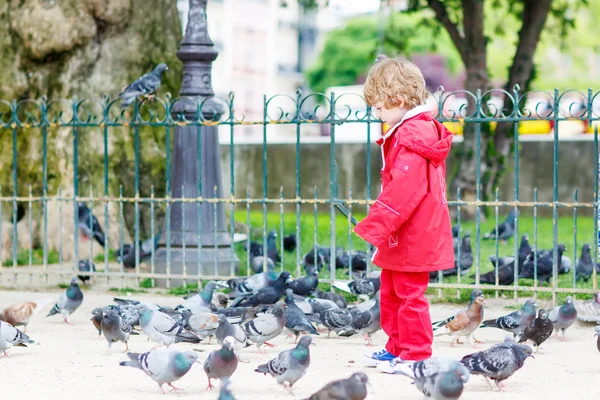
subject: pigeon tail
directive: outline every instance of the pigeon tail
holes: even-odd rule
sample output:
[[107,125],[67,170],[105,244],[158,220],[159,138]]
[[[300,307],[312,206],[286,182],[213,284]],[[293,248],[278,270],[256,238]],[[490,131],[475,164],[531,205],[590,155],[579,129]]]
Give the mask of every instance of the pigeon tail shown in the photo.
[[255,372],[263,373],[266,374],[270,373],[268,366],[268,364],[261,364],[263,365],[259,365],[255,370]]
[[53,308],[50,311],[47,316],[47,317],[50,316],[58,314],[60,311],[56,304],[55,304]]
[[130,359],[130,361],[126,361],[120,362],[119,366],[127,366],[142,369],[141,364],[140,366],[139,359],[140,353],[132,353],[130,352],[126,354]]
[[481,327],[498,327],[496,319],[492,319],[484,321],[483,321],[480,326]]
[[189,333],[180,333],[175,336],[175,342],[178,343],[183,343],[181,342],[188,343],[192,343],[196,344],[201,342],[201,339],[197,336],[193,334]]

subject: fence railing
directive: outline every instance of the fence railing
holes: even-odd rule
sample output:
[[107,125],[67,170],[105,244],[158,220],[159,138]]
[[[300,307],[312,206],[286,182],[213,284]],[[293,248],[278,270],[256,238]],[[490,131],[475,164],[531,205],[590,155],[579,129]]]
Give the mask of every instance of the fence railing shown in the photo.
[[[276,243],[283,260],[277,267],[302,275],[305,255],[317,244],[328,248],[332,261],[319,275],[322,282],[351,278],[358,267],[339,259],[337,271],[335,257],[343,249],[370,252],[366,244],[353,234],[350,222],[335,211],[335,203],[345,204],[358,219],[364,216],[379,190],[371,176],[379,163],[373,141],[381,134],[381,125],[358,95],[313,94],[306,96],[299,92],[294,95],[277,95],[263,100],[263,118],[250,120],[236,113],[235,98],[214,99],[223,106],[221,112],[207,113],[204,102],[191,98],[161,98],[136,103],[122,110],[116,100],[45,100],[0,101],[1,168],[0,179],[0,239],[3,265],[0,269],[0,286],[33,285],[34,277],[43,283],[80,273],[79,260],[91,258],[97,269],[86,274],[107,281],[134,279],[138,284],[151,285],[148,279],[185,280],[184,285],[190,282],[252,273],[252,256],[243,247],[258,239],[266,255],[270,231],[278,232]],[[501,123],[512,124],[511,139],[518,150],[522,134],[544,133],[553,139],[553,200],[538,202],[536,190],[532,199],[519,197],[519,152],[510,155],[515,185],[512,194],[495,192],[494,200],[482,200],[480,161],[476,165],[476,198],[465,201],[460,190],[447,196],[461,234],[470,229],[473,253],[469,275],[432,277],[431,288],[456,290],[480,287],[496,291],[541,294],[577,293],[588,294],[597,290],[597,273],[594,267],[590,281],[578,281],[576,271],[580,243],[590,243],[594,266],[597,259],[598,172],[593,173],[593,198],[580,202],[576,189],[571,202],[559,199],[558,170],[563,167],[558,158],[562,124],[577,122],[593,147],[593,157],[588,162],[595,172],[599,164],[597,126],[600,113],[599,93],[533,91],[521,94],[518,87],[511,93],[500,90],[472,93],[461,91],[446,93],[442,89],[431,96],[432,113],[460,138],[463,134],[475,141],[475,160],[485,161],[480,144]],[[214,208],[213,243],[217,243],[217,204],[226,206],[228,234],[234,239],[227,252],[228,268],[224,270],[215,259],[213,273],[187,273],[186,245],[207,247],[205,233],[199,228],[195,243],[184,243],[183,270],[173,274],[168,256],[166,270],[157,270],[155,260],[156,246],[140,243],[149,238],[163,239],[168,255],[172,238],[168,223],[173,203],[211,204]],[[228,187],[215,188],[213,197],[173,198],[170,179],[173,160],[170,154],[178,127],[196,127],[198,136],[203,126],[217,126],[228,139],[222,147]],[[339,130],[352,128],[355,142],[365,149],[354,163],[364,168],[365,187],[358,196],[351,188],[342,195],[338,190]],[[259,138],[261,175],[254,178],[263,183],[261,193],[252,193],[236,180],[239,146],[236,142],[242,126],[252,126]],[[520,279],[517,267],[510,284],[503,284],[502,268],[492,268],[488,257],[518,256],[521,234],[528,233],[532,248],[551,250],[533,255],[534,280]],[[283,177],[294,190],[280,189],[275,197],[270,179],[277,167],[269,164],[270,140],[277,135],[294,137],[295,159],[286,159],[296,173]],[[307,127],[320,127],[316,132],[328,135],[328,153],[318,155],[328,160],[328,171],[303,171]],[[486,242],[484,233],[503,221],[505,208],[517,210],[510,248],[496,239]],[[81,232],[93,225],[82,220],[81,214],[93,222],[81,204],[94,211],[105,237],[104,244],[81,243]],[[538,258],[549,256],[553,265],[548,287],[540,284],[538,277]],[[328,187],[302,187],[303,176],[308,173],[328,175],[330,180]],[[560,243],[565,244],[572,265],[569,272],[562,275],[557,261]],[[134,267],[126,266],[118,258],[133,241]],[[283,249],[289,236],[296,239],[296,247],[289,253]],[[490,270],[494,271],[490,286],[481,284],[481,277]],[[551,208],[552,219],[538,216],[539,209]],[[175,114],[178,102],[185,102],[188,113]],[[465,208],[474,209],[474,220],[464,220]],[[453,152],[465,146],[466,141],[456,140]],[[376,270],[366,256],[366,273]],[[485,220],[482,214],[484,207],[494,211]],[[16,279],[18,275],[29,276],[29,283]],[[466,256],[458,245],[456,259]],[[572,217],[564,217],[564,210],[572,210]],[[189,113],[189,103],[197,110]]]

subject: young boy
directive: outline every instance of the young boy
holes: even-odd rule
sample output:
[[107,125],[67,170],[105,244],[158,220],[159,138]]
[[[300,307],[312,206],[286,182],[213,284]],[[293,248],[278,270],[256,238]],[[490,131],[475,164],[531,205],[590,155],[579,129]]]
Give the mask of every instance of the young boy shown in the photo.
[[452,268],[454,264],[453,245],[445,182],[446,178],[445,160],[451,147],[452,135],[443,125],[433,119],[430,108],[424,104],[427,97],[425,81],[418,67],[405,60],[380,57],[370,69],[364,87],[365,101],[376,110],[377,116],[391,127],[377,142],[382,148],[383,166],[381,172],[382,192],[370,209],[368,216],[355,227],[354,232],[377,248],[372,260],[381,269],[380,308],[381,324],[389,339],[384,350],[366,354],[371,363],[391,361],[396,358],[408,361],[419,361],[431,357],[433,336],[428,301],[424,295],[429,281],[429,272]]

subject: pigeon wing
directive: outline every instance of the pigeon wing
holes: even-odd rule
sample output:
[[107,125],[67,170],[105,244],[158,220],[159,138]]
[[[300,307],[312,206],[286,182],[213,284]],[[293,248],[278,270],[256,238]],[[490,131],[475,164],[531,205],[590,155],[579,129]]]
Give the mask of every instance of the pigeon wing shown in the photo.
[[502,329],[508,330],[517,328],[521,325],[522,312],[519,310],[502,317],[497,318],[497,326]]
[[268,362],[268,370],[272,375],[277,376],[284,374],[290,367],[291,363],[291,351],[285,351],[281,353],[277,357]]

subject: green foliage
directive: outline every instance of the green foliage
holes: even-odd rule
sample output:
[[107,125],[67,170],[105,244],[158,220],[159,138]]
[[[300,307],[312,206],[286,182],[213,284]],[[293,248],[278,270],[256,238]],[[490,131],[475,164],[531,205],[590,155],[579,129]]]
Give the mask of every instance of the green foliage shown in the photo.
[[[30,249],[24,249],[17,253],[16,261],[18,266],[30,266]],[[31,249],[31,265],[43,265],[43,249],[39,248]],[[59,252],[53,251],[48,251],[47,258],[48,264],[57,264],[59,261]],[[5,267],[13,266],[14,265],[12,256],[3,261],[2,265]]]
[[167,292],[167,294],[172,295],[179,296],[183,296],[187,295],[192,292],[198,292],[198,284],[196,283],[193,283],[189,284],[185,285],[187,286],[183,286],[172,288],[170,288]]
[[153,281],[151,278],[147,278],[141,281],[139,286],[142,288],[146,289],[153,288],[154,286]]
[[142,289],[138,289],[125,287],[126,288],[110,288],[109,291],[114,292],[119,294],[123,294],[134,293],[132,294],[139,293],[147,293],[147,291]]

